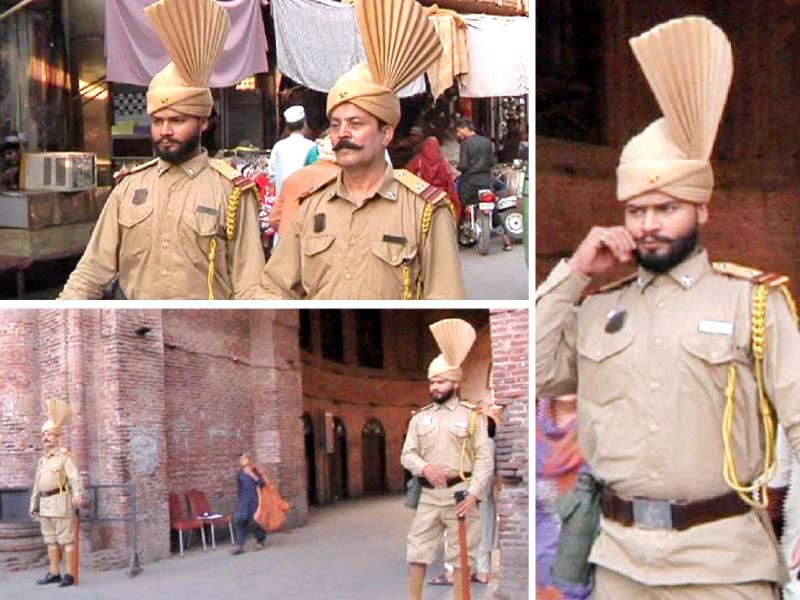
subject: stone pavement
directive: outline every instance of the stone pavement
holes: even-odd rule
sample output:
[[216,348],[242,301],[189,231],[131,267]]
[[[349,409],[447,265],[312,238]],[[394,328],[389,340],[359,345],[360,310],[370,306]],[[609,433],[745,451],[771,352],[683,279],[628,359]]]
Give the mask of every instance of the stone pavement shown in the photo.
[[[0,598],[7,600],[54,598],[89,600],[152,600],[182,598],[197,600],[252,598],[275,600],[405,600],[407,596],[407,566],[405,562],[405,536],[414,513],[402,505],[403,497],[394,495],[345,502],[329,507],[310,510],[308,526],[268,536],[266,550],[254,551],[251,537],[244,554],[232,557],[228,540],[217,544],[216,550],[203,551],[197,540],[182,559],[175,555],[168,559],[143,565],[143,570],[137,577],[129,578],[124,570],[100,572],[82,569],[80,587],[60,589],[54,586],[36,586],[33,580],[44,575],[44,571],[0,572]],[[424,600],[451,600],[452,587],[425,586]],[[486,585],[472,583],[472,600],[488,600],[491,596]],[[439,562],[430,567],[430,573],[437,574],[443,569]]]
[[525,258],[525,246],[521,243],[515,243],[511,252],[502,251],[502,240],[500,236],[493,235],[490,240],[490,250],[488,255],[481,256],[476,247],[460,247],[459,253],[468,300],[527,300],[529,296],[529,273]]

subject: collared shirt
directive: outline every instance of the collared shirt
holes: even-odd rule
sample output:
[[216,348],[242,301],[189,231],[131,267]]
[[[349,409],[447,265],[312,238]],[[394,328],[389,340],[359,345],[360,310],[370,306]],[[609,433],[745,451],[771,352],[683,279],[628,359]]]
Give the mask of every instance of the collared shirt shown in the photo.
[[[561,262],[537,291],[536,328],[536,394],[558,394],[578,390],[580,448],[595,474],[620,496],[692,502],[729,493],[723,477],[723,448],[722,425],[729,365],[736,367],[736,418],[733,430],[734,457],[740,479],[749,482],[762,471],[764,449],[752,357],[750,312],[754,285],[750,281],[726,276],[713,270],[705,251],[699,251],[664,275],[640,269],[637,278],[628,285],[589,297],[578,309],[575,305],[590,280]],[[589,560],[646,584],[731,583],[760,580],[783,581],[788,573],[762,510],[677,531],[627,527],[606,519]],[[766,319],[765,387],[796,452],[800,449],[800,373],[796,365],[800,350],[800,335],[788,305],[778,290],[770,291]]]
[[472,472],[469,484],[463,483],[447,488],[424,488],[421,501],[439,505],[453,504],[453,492],[465,489],[480,500],[485,499],[491,484],[494,465],[494,456],[489,440],[485,416],[477,415],[475,431],[470,442],[469,425],[473,409],[461,403],[457,396],[442,404],[434,403],[415,414],[410,423],[401,455],[401,464],[414,475],[421,476],[424,468],[429,464],[441,468],[447,478],[457,478],[463,472]]
[[[30,510],[38,509],[41,516],[52,517],[71,517],[72,511],[71,503],[73,496],[84,497],[84,487],[77,467],[70,451],[65,448],[57,448],[46,452],[39,460],[30,502]],[[57,498],[58,494],[40,498],[41,493],[46,493],[61,489],[63,484],[66,498]]]
[[287,137],[277,142],[271,150],[269,168],[273,174],[277,195],[282,191],[283,183],[287,177],[304,166],[309,153],[316,144],[298,132],[293,132]]
[[[232,189],[232,183],[210,166],[207,152],[203,153],[177,166],[160,159],[154,165],[126,176],[112,192],[102,212],[83,256],[59,297],[63,299],[100,299],[104,287],[119,273],[122,290],[128,299],[208,299],[209,252],[212,238],[218,240],[215,261],[214,297],[218,299],[247,298],[254,294],[264,260],[257,217],[258,202],[251,191],[243,193],[239,203],[235,240],[227,240],[226,227],[228,202]],[[233,252],[233,272],[228,271],[228,255]]]
[[394,179],[394,170],[387,164],[383,182],[375,195],[359,207],[351,200],[340,173],[334,181],[303,201],[295,219],[263,271],[261,281],[264,288],[260,297],[273,298],[346,299],[402,299],[404,286],[404,265],[410,265],[412,283],[421,274],[424,280],[424,298],[459,299],[465,296],[458,252],[454,218],[443,202],[434,207],[429,233],[423,247],[422,217],[426,204],[424,199]]

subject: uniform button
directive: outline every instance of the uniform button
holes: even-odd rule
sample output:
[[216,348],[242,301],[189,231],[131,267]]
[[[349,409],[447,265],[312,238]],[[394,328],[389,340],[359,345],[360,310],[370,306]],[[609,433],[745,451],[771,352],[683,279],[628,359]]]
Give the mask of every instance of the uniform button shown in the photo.
[[659,473],[655,471],[652,471],[649,476],[651,480],[655,480],[659,478]]
[[651,423],[649,427],[650,432],[654,434],[658,432],[658,425],[654,424],[656,423]]
[[161,273],[164,277],[165,275],[166,277],[167,271],[166,269],[162,269],[161,272]]
[[349,244],[351,246],[355,246],[356,244],[356,240],[357,239],[354,238],[350,239]]
[[661,338],[654,338],[653,342],[656,347],[660,347],[661,346],[663,342]]
[[665,307],[665,303],[664,301],[661,301],[657,302],[656,306],[658,310],[663,310]]
[[392,258],[392,262],[396,262],[398,261],[398,257],[397,255],[393,255]]
[[344,279],[349,281],[351,278],[351,277],[350,273],[345,273],[344,278]]
[[650,382],[649,387],[652,390],[658,390],[659,388],[660,387],[658,382],[652,381],[654,382]]

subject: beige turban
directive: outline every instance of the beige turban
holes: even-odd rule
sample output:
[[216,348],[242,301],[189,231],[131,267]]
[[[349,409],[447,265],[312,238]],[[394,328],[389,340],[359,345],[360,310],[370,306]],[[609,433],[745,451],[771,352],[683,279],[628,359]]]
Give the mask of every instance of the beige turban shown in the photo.
[[664,115],[631,139],[623,149],[617,171],[617,199],[625,201],[647,192],[659,191],[690,202],[704,203],[709,201],[714,183],[710,158],[732,78],[733,67],[731,46],[724,32],[704,17],[686,17],[666,22],[631,40],[630,44]]
[[54,429],[59,434],[62,426],[66,424],[72,415],[72,411],[68,403],[64,401],[55,399],[51,399],[47,405],[49,417],[47,421],[41,426],[41,434]]
[[206,117],[212,113],[213,101],[208,84],[230,29],[230,19],[224,8],[214,0],[161,0],[145,8],[146,13],[168,51],[173,61],[152,78],[147,93],[147,111],[149,115],[165,108],[169,108],[191,116]]
[[430,325],[430,329],[441,352],[430,364],[428,370],[428,380],[438,377],[457,382],[461,381],[463,375],[461,365],[475,341],[476,333],[473,327],[463,319],[446,319]]
[[328,116],[339,105],[349,102],[359,107],[392,126],[396,126],[400,120],[400,104],[397,92],[410,83],[436,61],[443,50],[435,30],[421,6],[413,0],[356,0],[354,3],[368,62],[359,64],[340,77],[328,94],[326,112]]

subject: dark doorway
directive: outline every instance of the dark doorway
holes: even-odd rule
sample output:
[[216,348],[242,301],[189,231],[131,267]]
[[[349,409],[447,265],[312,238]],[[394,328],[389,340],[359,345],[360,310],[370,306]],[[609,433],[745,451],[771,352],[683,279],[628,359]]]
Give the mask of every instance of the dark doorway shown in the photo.
[[378,419],[369,419],[362,430],[362,455],[364,495],[381,494],[387,492],[386,464],[386,437],[384,428]]
[[331,500],[337,501],[348,497],[348,467],[347,444],[347,434],[343,421],[338,417],[334,417],[333,421],[334,437],[334,451],[330,458],[330,470]]
[[316,463],[316,446],[314,434],[313,421],[308,413],[303,414],[305,451],[307,478],[307,500],[309,505],[318,505],[319,501],[317,491]]

